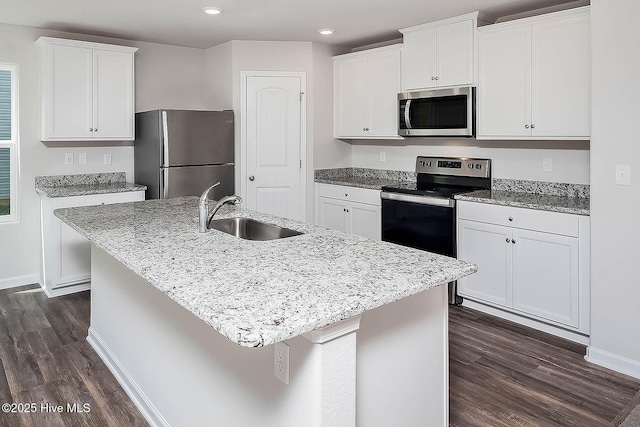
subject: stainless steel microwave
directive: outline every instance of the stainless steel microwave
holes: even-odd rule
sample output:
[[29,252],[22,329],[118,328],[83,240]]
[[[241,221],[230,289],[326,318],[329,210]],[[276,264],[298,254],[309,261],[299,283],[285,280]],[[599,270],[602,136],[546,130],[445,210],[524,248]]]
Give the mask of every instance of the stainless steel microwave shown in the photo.
[[398,135],[403,136],[416,136],[439,137],[453,136],[458,137],[475,137],[475,87],[461,87],[410,92],[398,93],[399,119]]

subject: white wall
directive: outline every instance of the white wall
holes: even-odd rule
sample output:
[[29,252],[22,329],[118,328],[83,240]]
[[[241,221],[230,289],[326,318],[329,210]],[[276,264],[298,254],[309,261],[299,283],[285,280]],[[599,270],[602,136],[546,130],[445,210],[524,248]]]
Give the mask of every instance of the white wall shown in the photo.
[[[592,0],[593,92],[591,160],[591,246],[592,308],[591,343],[588,360],[621,370],[640,378],[640,336],[637,329],[640,324],[640,284],[637,265],[640,258],[640,230],[638,223],[640,208],[640,146],[637,129],[640,112],[640,88],[636,83],[640,68],[640,51],[637,45],[640,35],[637,17],[640,13],[640,2],[624,0]],[[631,165],[631,186],[614,186],[614,169],[616,164]]]
[[[402,141],[368,141],[364,143],[354,142],[352,149],[352,166],[357,167],[411,171],[415,170],[415,160],[418,155],[488,158],[492,159],[492,176],[496,178],[504,178],[582,184],[589,184],[589,141],[487,141],[460,139],[456,140],[415,138]],[[542,158],[552,158],[553,172],[542,172]],[[380,162],[380,151],[386,152],[386,162]]]
[[334,94],[333,87],[333,56],[346,53],[346,49],[318,43],[314,43],[312,48],[313,52],[313,71],[314,77],[313,81],[314,101],[309,112],[310,119],[313,120],[313,169],[348,167],[352,165],[351,148],[350,144],[333,138],[333,98]]
[[[13,224],[0,224],[0,238],[3,243],[0,247],[0,287],[34,282],[39,271],[40,255],[39,199],[34,189],[34,177],[41,175],[71,174],[101,172],[126,172],[129,180],[133,180],[133,147],[115,147],[49,148],[39,141],[40,118],[39,77],[39,53],[34,43],[41,36],[59,37],[140,47],[136,57],[136,112],[156,108],[204,108],[206,99],[202,91],[204,58],[202,50],[110,39],[0,24],[0,61],[18,64],[19,90],[19,144],[20,168],[19,191],[20,221]],[[81,152],[87,153],[87,165],[64,165],[64,156],[66,152],[74,153],[77,164],[77,154]],[[112,165],[104,166],[102,160],[105,153],[112,154]]]
[[205,80],[205,87],[207,98],[207,108],[213,110],[224,110],[233,109],[233,77],[232,62],[233,46],[231,41],[205,50],[205,64],[204,68]]

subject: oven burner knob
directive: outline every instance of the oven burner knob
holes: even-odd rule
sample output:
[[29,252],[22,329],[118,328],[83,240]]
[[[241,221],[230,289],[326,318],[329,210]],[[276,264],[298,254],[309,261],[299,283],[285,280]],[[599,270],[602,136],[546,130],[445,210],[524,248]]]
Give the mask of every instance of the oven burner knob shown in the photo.
[[478,163],[475,165],[476,169],[481,169],[481,164]]
[[472,163],[469,163],[468,166],[469,169],[473,169],[473,167],[474,167]]

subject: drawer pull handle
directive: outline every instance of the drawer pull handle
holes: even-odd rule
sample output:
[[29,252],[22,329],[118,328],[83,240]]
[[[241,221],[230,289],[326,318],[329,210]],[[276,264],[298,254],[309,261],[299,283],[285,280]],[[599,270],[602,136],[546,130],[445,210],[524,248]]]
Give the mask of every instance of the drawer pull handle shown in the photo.
[[511,223],[513,221],[513,217],[509,217],[508,219]]

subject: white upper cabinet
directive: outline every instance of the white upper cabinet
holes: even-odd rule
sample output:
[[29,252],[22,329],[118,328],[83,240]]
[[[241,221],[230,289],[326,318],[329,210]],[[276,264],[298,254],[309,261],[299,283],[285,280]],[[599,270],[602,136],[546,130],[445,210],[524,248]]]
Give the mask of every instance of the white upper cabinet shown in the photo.
[[489,139],[588,139],[590,135],[590,30],[589,7],[585,7],[486,27],[479,30],[478,108],[478,138]]
[[335,125],[334,134],[335,138],[363,139],[398,138],[397,115],[397,95],[401,90],[401,45],[396,45],[359,52],[334,57],[334,121]]
[[137,48],[101,44],[54,38],[41,37],[37,42],[41,49],[41,141],[91,141],[134,140],[134,53]]
[[[454,18],[400,30],[403,35],[403,53],[402,57],[403,81],[402,86],[404,91],[430,88],[468,85],[472,85],[474,81],[475,35],[479,17],[478,12]],[[483,23],[489,18],[480,18]]]

